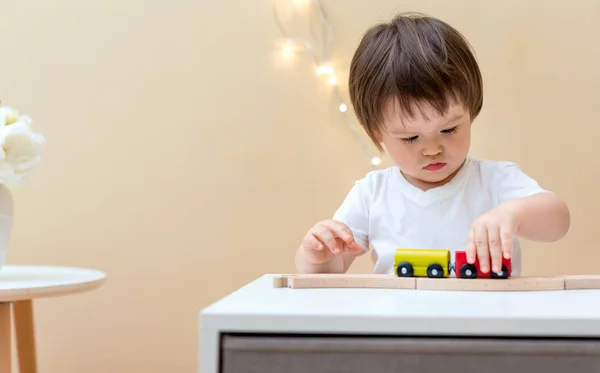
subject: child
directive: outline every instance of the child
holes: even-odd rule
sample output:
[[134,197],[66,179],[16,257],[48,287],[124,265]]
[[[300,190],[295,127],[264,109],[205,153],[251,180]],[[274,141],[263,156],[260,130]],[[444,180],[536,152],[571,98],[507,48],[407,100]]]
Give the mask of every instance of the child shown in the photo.
[[374,143],[382,150],[384,146],[396,167],[372,171],[354,185],[332,219],[321,221],[309,230],[296,254],[296,265],[299,272],[345,273],[356,257],[367,252],[372,245],[376,273],[394,274],[393,258],[396,248],[436,248],[466,251],[470,264],[478,258],[482,272],[500,272],[502,255],[512,260],[513,276],[520,274],[520,250],[518,236],[534,241],[549,242],[561,239],[569,229],[570,215],[566,204],[554,194],[542,188],[514,163],[477,159],[468,156],[472,123],[482,108],[482,80],[479,68],[468,43],[458,31],[440,20],[416,14],[400,14],[389,23],[374,26],[364,35],[351,62],[349,81],[350,97],[359,121]]

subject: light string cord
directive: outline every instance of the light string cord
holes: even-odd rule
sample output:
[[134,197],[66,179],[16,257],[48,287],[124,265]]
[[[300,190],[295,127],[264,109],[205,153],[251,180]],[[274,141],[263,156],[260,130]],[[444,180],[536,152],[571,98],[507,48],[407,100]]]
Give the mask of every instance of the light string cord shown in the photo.
[[[273,0],[272,5],[272,10],[275,22],[282,35],[286,40],[286,44],[283,48],[291,49],[293,44],[301,45],[304,49],[310,53],[317,67],[317,71],[319,75],[330,75],[329,82],[333,87],[335,97],[339,103],[338,110],[343,113],[347,112],[348,106],[345,102],[340,91],[334,71],[332,67],[326,64],[330,59],[330,52],[333,41],[333,27],[326,14],[320,0],[309,0],[314,6],[317,11],[323,34],[325,41],[321,52],[321,56],[318,55],[312,43],[305,39],[290,37],[281,20],[277,6],[278,0]],[[379,156],[373,156],[353,124],[350,120],[350,116],[344,115],[353,136],[365,155],[370,161],[371,166],[374,168],[382,162]],[[314,29],[310,27],[311,33],[314,38],[318,39],[314,34]],[[309,15],[312,25],[312,16]]]

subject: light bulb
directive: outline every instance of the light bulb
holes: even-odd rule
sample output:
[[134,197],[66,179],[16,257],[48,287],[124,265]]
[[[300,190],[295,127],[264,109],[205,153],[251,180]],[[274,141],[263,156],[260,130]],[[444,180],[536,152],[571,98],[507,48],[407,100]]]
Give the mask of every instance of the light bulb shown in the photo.
[[371,161],[371,164],[375,166],[380,164],[381,163],[381,159],[378,157],[373,157]]
[[283,47],[283,54],[285,55],[289,55],[292,53],[293,49],[292,42],[290,41],[286,41],[285,45]]
[[325,75],[325,74],[329,75],[333,75],[334,73],[334,71],[332,67],[327,65],[322,65],[317,68],[317,74],[320,75]]
[[347,105],[343,103],[342,102],[339,106],[340,113],[341,112],[346,112],[347,110]]
[[334,76],[333,76],[329,78],[329,82],[331,85],[335,85],[337,82],[337,78]]

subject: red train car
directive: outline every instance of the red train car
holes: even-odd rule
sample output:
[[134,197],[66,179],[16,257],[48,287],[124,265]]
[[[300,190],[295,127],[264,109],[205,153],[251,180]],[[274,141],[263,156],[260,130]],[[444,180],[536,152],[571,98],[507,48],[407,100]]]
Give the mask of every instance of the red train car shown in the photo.
[[490,270],[486,273],[481,272],[477,258],[474,264],[470,264],[467,262],[466,251],[455,251],[455,257],[454,270],[456,277],[465,278],[497,278],[504,279],[510,277],[512,272],[511,261],[510,259],[502,258],[502,267],[500,272],[495,273]]

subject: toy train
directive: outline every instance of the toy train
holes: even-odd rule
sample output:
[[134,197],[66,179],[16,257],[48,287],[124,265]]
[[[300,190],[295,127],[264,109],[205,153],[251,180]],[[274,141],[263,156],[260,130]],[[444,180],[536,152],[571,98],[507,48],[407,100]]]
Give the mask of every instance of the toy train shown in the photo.
[[401,277],[420,277],[439,278],[448,277],[453,270],[455,273],[456,277],[473,279],[474,278],[484,278],[505,279],[510,277],[512,272],[511,263],[510,259],[502,258],[502,269],[498,272],[492,272],[491,270],[486,273],[480,271],[478,259],[473,264],[467,263],[466,251],[455,251],[454,259],[454,263],[451,262],[451,254],[450,250],[440,249],[408,249],[398,248],[394,255],[394,271],[396,276]]

